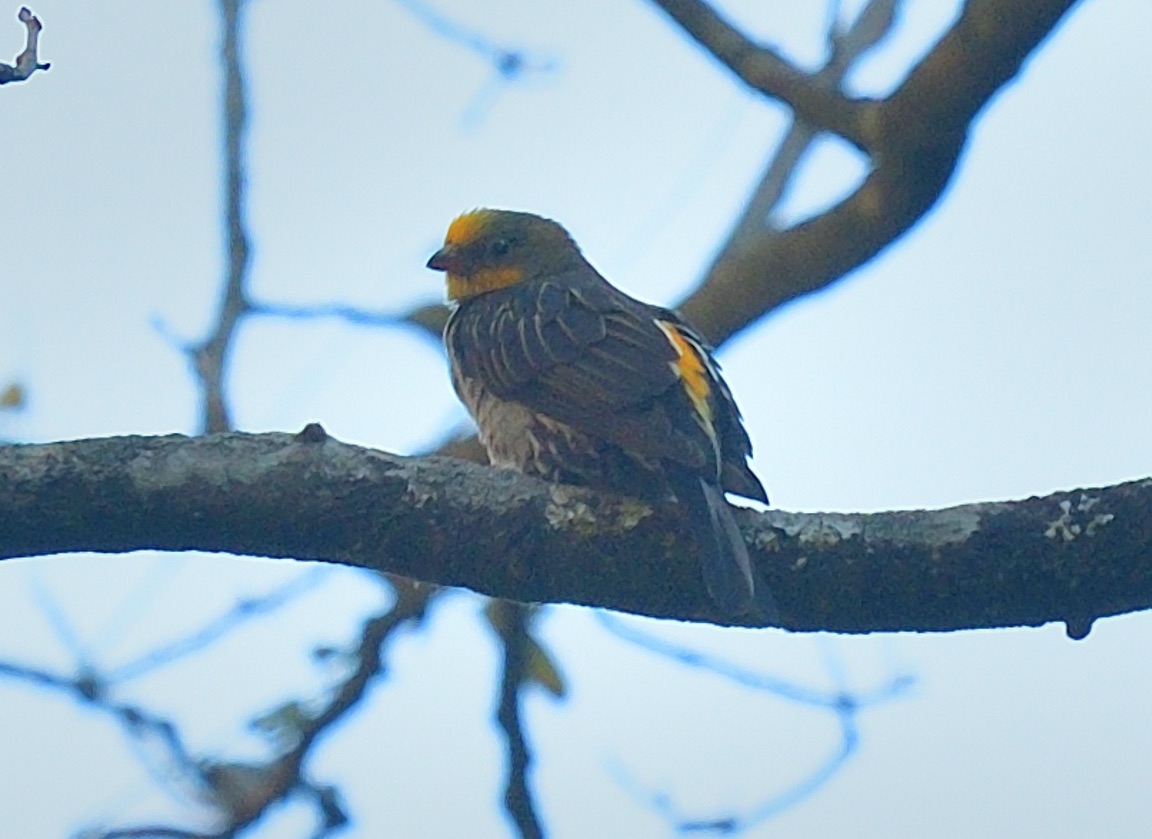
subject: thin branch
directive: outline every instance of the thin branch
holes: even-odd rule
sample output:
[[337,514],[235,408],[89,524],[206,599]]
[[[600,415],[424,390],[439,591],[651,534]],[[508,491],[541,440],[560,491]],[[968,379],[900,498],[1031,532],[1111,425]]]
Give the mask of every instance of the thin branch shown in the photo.
[[324,818],[324,829],[344,823],[346,818],[331,789],[321,789],[303,779],[303,765],[315,745],[329,729],[362,700],[370,685],[386,673],[382,651],[383,645],[400,628],[410,623],[418,623],[423,619],[433,588],[398,580],[394,587],[398,599],[387,612],[367,620],[362,628],[358,647],[354,655],[356,666],[319,712],[302,721],[297,745],[272,763],[258,766],[236,765],[217,766],[207,779],[223,794],[237,787],[230,779],[238,773],[254,773],[261,781],[257,795],[247,794],[239,803],[243,807],[233,807],[230,829],[235,832],[255,823],[270,807],[296,791],[310,791]]
[[665,791],[648,788],[640,782],[617,761],[609,767],[618,784],[636,800],[662,817],[676,835],[734,835],[743,833],[808,799],[828,783],[847,762],[858,749],[860,736],[855,713],[845,710],[836,713],[840,736],[826,757],[813,769],[787,789],[762,802],[749,812],[705,817],[687,815],[679,810],[670,795]]
[[31,666],[0,660],[0,677],[10,678],[31,683],[37,686],[55,689],[73,693],[80,693],[76,686],[76,679],[73,677],[56,674],[38,667]]
[[22,7],[18,13],[18,20],[24,24],[27,30],[25,48],[16,58],[13,65],[0,63],[0,85],[12,82],[24,81],[38,70],[50,70],[50,63],[40,63],[38,59],[38,45],[39,35],[43,28],[41,21],[26,7]]
[[666,13],[693,39],[751,88],[786,104],[803,120],[810,124],[837,134],[862,149],[866,147],[862,122],[864,111],[860,102],[847,98],[795,67],[769,46],[755,43],[724,18],[707,3],[700,0],[652,0]]
[[884,703],[908,691],[915,683],[915,677],[909,674],[899,674],[871,690],[848,693],[844,690],[829,690],[808,688],[772,675],[735,664],[719,656],[701,652],[663,639],[640,629],[625,621],[615,613],[600,610],[596,612],[596,620],[607,630],[622,640],[674,661],[686,667],[705,671],[755,691],[772,694],[790,703],[826,710],[837,710],[848,704],[857,709]]
[[[200,768],[187,750],[176,726],[167,719],[135,706],[114,701],[108,688],[108,682],[95,673],[84,671],[66,677],[35,668],[0,661],[0,676],[27,681],[39,687],[57,690],[68,694],[79,703],[109,715],[120,725],[131,740],[152,758],[154,765],[150,767],[155,777],[178,782],[195,792],[203,791]],[[103,838],[132,836],[173,836],[209,838],[209,834],[163,826],[152,828],[94,829],[85,831],[78,835]]]
[[[779,144],[738,220],[720,250],[723,254],[746,242],[755,241],[759,237],[774,235],[776,231],[769,223],[770,217],[795,177],[801,160],[819,133],[818,127],[798,116],[793,121]],[[828,62],[813,78],[813,83],[831,90],[839,90],[845,76],[855,62],[887,37],[895,20],[898,0],[872,0],[845,31],[836,31],[837,22],[832,20],[827,39],[830,47]]]
[[503,45],[478,30],[470,28],[440,13],[431,5],[423,0],[396,0],[399,4],[436,34],[473,52],[485,59],[504,81],[515,81],[529,74],[540,74],[553,71],[557,65],[556,60],[531,53],[523,49]]
[[157,825],[103,831],[97,834],[81,834],[80,839],[87,839],[91,836],[95,839],[227,839],[216,833],[207,834],[202,832]]
[[493,72],[490,78],[478,91],[461,117],[464,127],[472,127],[488,112],[497,95],[510,85],[535,77],[543,77],[557,70],[560,64],[556,59],[526,48],[502,44],[482,31],[468,26],[439,12],[427,0],[396,0],[396,2],[435,34],[477,55],[489,65]]
[[0,662],[0,674],[80,694],[82,699],[118,717],[135,739],[147,737],[163,746],[166,763],[195,790],[197,796],[211,805],[220,822],[213,831],[202,833],[164,825],[109,828],[90,834],[101,838],[156,835],[195,836],[204,839],[228,839],[260,819],[271,806],[293,795],[309,798],[321,819],[314,836],[325,836],[349,821],[335,789],[310,782],[304,775],[303,764],[324,733],[362,699],[369,686],[386,672],[381,648],[398,628],[423,619],[433,587],[398,580],[394,586],[397,601],[384,613],[365,622],[354,657],[356,664],[320,710],[313,714],[295,716],[294,746],[266,762],[226,762],[196,759],[187,752],[174,725],[129,706],[116,705],[106,699],[104,690],[86,690],[86,683],[82,678],[65,679],[46,672]]
[[315,568],[313,573],[304,572],[259,597],[240,599],[229,609],[198,629],[180,638],[152,650],[132,662],[105,670],[105,680],[120,684],[147,674],[158,668],[165,667],[186,656],[205,649],[221,638],[237,629],[242,623],[275,611],[316,586],[323,578]]
[[374,679],[382,675],[385,670],[381,645],[401,627],[410,624],[419,624],[423,619],[431,597],[436,593],[436,587],[407,580],[392,580],[397,600],[385,614],[372,618],[365,622],[355,656],[358,663],[350,677],[344,681],[321,712],[314,717],[310,726],[305,731],[297,751],[302,757],[323,731],[358,703]]
[[898,698],[916,681],[909,674],[900,674],[868,692],[850,691],[840,678],[837,690],[822,690],[805,687],[769,674],[742,667],[722,658],[672,643],[633,626],[613,613],[598,610],[595,615],[601,625],[621,639],[686,666],[707,672],[753,690],[772,694],[786,701],[834,714],[840,729],[840,742],[821,763],[802,778],[743,813],[689,817],[680,812],[667,792],[650,789],[637,780],[619,763],[613,768],[619,784],[635,798],[658,813],[679,833],[720,832],[734,833],[746,830],[805,800],[827,783],[855,752],[860,741],[856,718],[864,709]]
[[346,304],[334,303],[307,305],[296,305],[251,301],[247,311],[252,315],[291,320],[305,320],[334,319],[341,320],[350,325],[374,327],[415,327],[428,337],[440,341],[448,314],[447,307],[441,304],[426,304],[403,314],[364,309]]
[[245,0],[219,0],[222,28],[221,58],[224,68],[223,113],[224,131],[224,178],[226,257],[225,284],[213,333],[201,343],[189,348],[195,371],[200,380],[202,397],[201,426],[205,434],[229,430],[232,426],[224,385],[228,359],[238,326],[249,307],[247,288],[250,247],[245,218],[247,107],[242,55],[242,16]]
[[[715,612],[699,578],[693,538],[674,503],[651,509],[643,504],[447,458],[404,458],[340,443],[315,428],[308,434],[131,437],[0,447],[0,558],[74,551],[201,550],[335,562],[457,587],[523,602],[570,602],[683,620],[729,621]],[[971,504],[938,511],[903,511],[865,515],[737,511],[757,572],[775,594],[787,629],[858,632],[1017,626],[1064,620],[1080,635],[1099,617],[1152,608],[1152,484],[1152,479],[1004,503]],[[747,615],[742,624],[765,625],[756,615]]]
[[533,800],[528,779],[532,756],[524,734],[520,703],[524,688],[531,683],[531,667],[530,654],[534,642],[529,633],[529,627],[535,611],[533,607],[506,601],[493,601],[489,606],[489,613],[498,612],[498,618],[491,621],[499,636],[503,653],[500,694],[496,717],[504,737],[507,754],[505,787],[503,801],[504,807],[521,837],[535,839],[544,835]]

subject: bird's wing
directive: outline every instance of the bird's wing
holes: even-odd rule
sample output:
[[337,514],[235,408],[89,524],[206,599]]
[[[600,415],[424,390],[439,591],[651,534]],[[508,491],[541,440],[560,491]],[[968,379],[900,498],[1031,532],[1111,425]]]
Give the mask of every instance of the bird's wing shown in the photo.
[[741,413],[729,388],[712,356],[712,349],[706,340],[675,311],[661,310],[661,322],[675,325],[676,331],[692,349],[700,364],[698,373],[707,377],[707,388],[699,387],[698,391],[707,391],[710,424],[715,434],[721,465],[720,485],[727,491],[765,503],[769,501],[764,487],[746,463],[752,452],[751,442],[743,423]]
[[669,312],[637,302],[603,282],[573,282],[569,277],[517,287],[502,295],[484,295],[456,312],[447,335],[460,376],[479,379],[496,397],[512,400],[642,456],[669,458],[707,474],[719,466],[719,450],[708,406],[712,394],[711,365],[694,339],[677,341],[679,322]]

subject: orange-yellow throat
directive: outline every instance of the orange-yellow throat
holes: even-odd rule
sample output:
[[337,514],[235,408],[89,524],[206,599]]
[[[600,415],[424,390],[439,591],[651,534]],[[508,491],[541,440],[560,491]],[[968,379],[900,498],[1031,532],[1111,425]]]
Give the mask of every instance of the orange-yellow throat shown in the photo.
[[502,266],[504,267],[483,268],[468,276],[448,272],[446,280],[448,300],[458,302],[482,294],[511,286],[521,282],[523,278],[523,270],[514,266]]

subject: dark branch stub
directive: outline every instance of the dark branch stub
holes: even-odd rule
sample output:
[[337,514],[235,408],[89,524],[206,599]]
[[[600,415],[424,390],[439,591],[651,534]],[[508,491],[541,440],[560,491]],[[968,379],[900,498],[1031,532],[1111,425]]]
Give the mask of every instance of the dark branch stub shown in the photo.
[[1065,630],[1066,634],[1069,639],[1078,641],[1086,639],[1092,630],[1094,623],[1094,619],[1090,618],[1083,618],[1079,619],[1065,619]]
[[294,438],[297,442],[314,444],[326,441],[329,437],[326,431],[320,423],[313,422],[307,424]]

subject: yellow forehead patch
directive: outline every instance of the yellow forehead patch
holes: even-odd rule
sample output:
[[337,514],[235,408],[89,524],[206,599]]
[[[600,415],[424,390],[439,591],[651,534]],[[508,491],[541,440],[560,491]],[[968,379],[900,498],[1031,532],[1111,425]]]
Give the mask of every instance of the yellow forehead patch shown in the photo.
[[464,246],[475,240],[481,233],[493,211],[485,209],[476,209],[462,214],[453,220],[449,226],[445,239],[445,244]]

